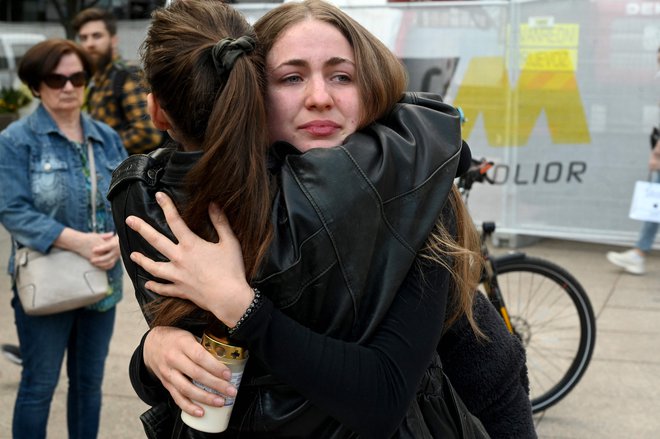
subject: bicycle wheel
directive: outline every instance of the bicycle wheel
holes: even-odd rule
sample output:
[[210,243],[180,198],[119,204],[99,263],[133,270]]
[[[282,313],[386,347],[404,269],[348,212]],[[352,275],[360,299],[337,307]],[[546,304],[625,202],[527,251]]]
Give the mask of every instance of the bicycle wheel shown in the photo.
[[594,349],[596,332],[594,313],[589,298],[577,280],[561,267],[541,259],[525,256],[517,258],[495,258],[498,283],[515,332],[526,347],[532,409],[534,413],[544,410],[558,402],[569,393],[582,377],[588,366]]

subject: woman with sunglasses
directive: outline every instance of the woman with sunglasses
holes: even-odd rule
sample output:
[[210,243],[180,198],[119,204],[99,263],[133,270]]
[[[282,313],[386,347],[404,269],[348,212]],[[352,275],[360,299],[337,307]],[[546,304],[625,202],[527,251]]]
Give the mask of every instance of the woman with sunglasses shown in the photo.
[[[16,246],[26,246],[43,253],[58,248],[76,252],[89,260],[93,265],[107,271],[109,283],[108,295],[99,302],[86,308],[43,316],[26,316],[13,284],[12,304],[23,358],[23,368],[13,415],[13,438],[45,438],[50,405],[57,384],[65,352],[67,356],[68,391],[67,400],[67,420],[69,437],[96,438],[98,432],[101,404],[101,390],[104,368],[115,319],[115,306],[122,296],[122,268],[119,262],[119,248],[109,204],[105,198],[113,169],[127,156],[119,137],[110,127],[81,113],[85,85],[92,72],[92,66],[82,48],[70,40],[51,39],[37,44],[27,51],[18,68],[18,76],[41,102],[33,113],[7,127],[0,135],[0,220],[12,237],[13,243],[8,272],[14,274],[14,258]],[[96,214],[96,229],[92,228],[90,192],[91,188],[88,151],[92,151],[97,175]]]

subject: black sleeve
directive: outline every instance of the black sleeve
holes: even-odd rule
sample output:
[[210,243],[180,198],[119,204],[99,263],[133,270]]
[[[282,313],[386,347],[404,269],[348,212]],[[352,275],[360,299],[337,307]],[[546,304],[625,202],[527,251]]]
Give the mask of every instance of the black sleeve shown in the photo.
[[421,378],[429,364],[442,332],[450,275],[443,267],[418,260],[406,278],[385,318],[372,338],[363,345],[342,341],[315,333],[284,315],[267,298],[261,308],[234,333],[234,338],[247,344],[251,354],[259,357],[274,376],[293,387],[317,406],[363,437],[387,438],[396,430],[414,398]]
[[[415,397],[418,383],[429,364],[441,336],[450,279],[449,272],[441,266],[418,260],[405,279],[386,317],[371,340],[362,346],[318,334],[294,321],[275,308],[270,300],[263,298],[263,304],[234,334],[234,338],[247,344],[251,354],[258,357],[269,368],[271,373],[297,390],[315,404],[342,423],[364,437],[388,437],[395,431]],[[131,358],[130,370],[131,382],[138,396],[147,404],[154,405],[168,398],[168,392],[146,369],[142,354],[143,339]]]
[[475,298],[473,309],[476,322],[489,340],[477,339],[469,326],[467,319],[463,317],[450,327],[440,341],[439,352],[445,372],[470,412],[479,418],[491,437],[524,438],[535,438],[536,434],[531,411],[525,354],[523,346],[517,338],[508,332],[501,317],[483,294],[479,293]]

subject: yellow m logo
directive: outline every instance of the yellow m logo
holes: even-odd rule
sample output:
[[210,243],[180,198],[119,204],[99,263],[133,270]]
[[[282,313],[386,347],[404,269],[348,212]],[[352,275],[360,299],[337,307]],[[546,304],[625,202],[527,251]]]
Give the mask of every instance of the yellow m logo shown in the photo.
[[584,110],[576,81],[571,51],[567,50],[548,50],[528,54],[517,85],[512,90],[503,57],[476,57],[471,60],[455,99],[455,105],[462,107],[468,122],[463,127],[464,137],[468,139],[479,114],[482,114],[487,138],[490,146],[514,146],[525,145],[542,111],[545,110],[549,130],[553,143],[564,144],[577,144],[590,143],[590,136]]

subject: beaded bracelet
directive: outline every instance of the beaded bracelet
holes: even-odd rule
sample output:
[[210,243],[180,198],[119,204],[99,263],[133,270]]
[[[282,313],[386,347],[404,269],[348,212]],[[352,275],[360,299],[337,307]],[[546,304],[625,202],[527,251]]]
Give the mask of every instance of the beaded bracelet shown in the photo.
[[229,328],[228,331],[229,335],[231,335],[238,330],[241,325],[250,317],[250,315],[260,307],[262,303],[261,299],[261,295],[260,291],[256,288],[252,288],[254,292],[254,297],[250,304],[244,313],[233,328]]

